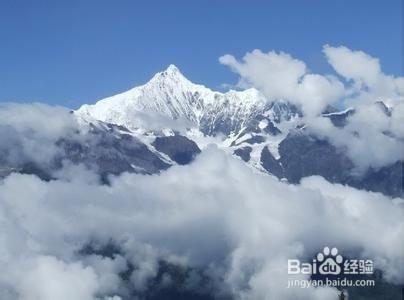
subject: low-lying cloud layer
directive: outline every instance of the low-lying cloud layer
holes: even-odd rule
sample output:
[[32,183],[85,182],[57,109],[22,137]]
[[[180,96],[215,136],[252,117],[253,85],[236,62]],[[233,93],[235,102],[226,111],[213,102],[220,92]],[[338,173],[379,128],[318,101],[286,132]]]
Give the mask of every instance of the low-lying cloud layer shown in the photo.
[[[404,137],[403,133],[404,115],[404,77],[394,77],[383,73],[379,60],[361,51],[354,51],[342,46],[336,47],[325,45],[323,51],[327,60],[337,74],[329,75],[312,74],[308,69],[304,62],[294,58],[288,54],[271,51],[267,53],[257,50],[247,53],[240,62],[230,55],[225,55],[219,58],[221,63],[228,66],[235,72],[240,75],[240,84],[253,86],[261,91],[271,100],[284,99],[301,107],[304,115],[303,121],[313,133],[327,138],[337,147],[346,148],[349,156],[355,163],[359,172],[363,172],[369,167],[378,168],[404,159]],[[343,128],[335,128],[328,119],[319,116],[329,104],[347,108],[352,107],[357,113],[348,118],[348,125]],[[383,101],[387,107],[375,102]]]
[[[119,299],[130,293],[141,293],[149,280],[157,276],[159,260],[196,269],[203,269],[205,275],[222,280],[221,287],[215,286],[215,293],[231,293],[235,298],[249,299],[335,299],[336,291],[329,289],[287,289],[287,258],[309,258],[325,245],[337,246],[342,252],[355,251],[356,255],[374,259],[375,265],[383,271],[387,279],[393,282],[403,282],[404,276],[402,265],[403,206],[384,196],[330,183],[319,177],[307,178],[298,186],[282,183],[267,175],[258,174],[236,159],[213,147],[208,147],[191,165],[173,167],[159,175],[150,176],[129,174],[111,178],[111,186],[101,185],[91,179],[82,180],[83,169],[78,168],[69,179],[45,182],[32,175],[12,174],[0,183],[0,222],[3,229],[1,233],[0,261],[4,269],[0,278],[0,298],[24,299]],[[107,245],[111,240],[119,246],[121,252],[112,258],[84,254],[80,251],[91,242]],[[121,280],[120,274],[128,271],[130,264],[134,266],[129,285]]]
[[84,128],[79,126],[75,118],[67,108],[50,106],[38,103],[32,104],[16,104],[11,103],[0,105],[0,136],[1,140],[0,147],[0,161],[5,160],[9,162],[13,165],[29,161],[42,164],[47,164],[58,154],[60,150],[55,143],[62,137],[67,137]]

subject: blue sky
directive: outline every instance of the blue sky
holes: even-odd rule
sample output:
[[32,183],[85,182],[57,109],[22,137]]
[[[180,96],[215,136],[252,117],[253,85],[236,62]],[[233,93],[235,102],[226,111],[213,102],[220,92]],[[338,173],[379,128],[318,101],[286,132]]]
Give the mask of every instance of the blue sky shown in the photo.
[[238,78],[218,62],[218,57],[227,53],[240,57],[248,51],[258,48],[264,51],[281,50],[305,61],[311,70],[317,72],[332,72],[321,53],[322,45],[327,44],[335,46],[344,45],[350,48],[362,50],[380,59],[385,73],[399,75],[402,67],[402,1],[328,0],[229,1],[221,0],[192,1],[188,0],[133,1],[127,0],[38,0],[34,1],[18,0],[0,0],[0,102],[12,101],[25,102],[37,101],[67,106],[73,108],[128,89],[145,82],[155,73],[171,63],[176,64],[188,78],[195,82],[202,83],[214,89],[219,88],[222,83],[235,83]]

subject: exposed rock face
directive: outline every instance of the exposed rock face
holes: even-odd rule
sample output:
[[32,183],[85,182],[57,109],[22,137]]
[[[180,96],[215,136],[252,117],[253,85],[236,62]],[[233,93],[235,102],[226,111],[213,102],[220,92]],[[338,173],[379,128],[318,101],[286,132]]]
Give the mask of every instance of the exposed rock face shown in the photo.
[[177,135],[172,136],[157,137],[152,144],[155,148],[157,150],[168,155],[172,160],[181,165],[189,164],[199,152],[200,154],[200,150],[196,143],[189,139],[183,136]]
[[279,161],[275,159],[273,155],[270,152],[267,147],[264,147],[261,153],[261,161],[262,165],[265,170],[281,179],[281,178],[285,177],[285,173],[283,168]]
[[307,135],[301,132],[292,132],[279,144],[280,162],[283,167],[285,176],[290,182],[295,183],[299,182],[301,178],[313,175],[320,175],[332,182],[346,182],[353,167],[352,163],[344,153],[325,140],[321,140],[313,136]]
[[64,151],[64,156],[60,159],[67,159],[74,163],[82,163],[90,167],[95,166],[100,174],[119,174],[123,172],[131,172],[147,174],[152,174],[169,167],[169,164],[163,161],[160,155],[152,151],[143,143],[138,139],[132,135],[111,130],[105,131],[99,128],[94,128],[87,137],[83,141],[68,139],[59,140],[59,145]]
[[355,113],[355,110],[353,109],[347,109],[347,110],[340,112],[324,113],[323,116],[329,118],[335,127],[343,127],[345,126],[347,122],[347,118]]
[[246,162],[248,162],[249,161],[251,157],[250,156],[252,149],[251,147],[247,146],[245,147],[239,148],[235,150],[234,149],[234,154],[238,156]]
[[[322,176],[331,182],[345,184],[358,188],[381,193],[395,197],[402,196],[404,183],[403,170],[404,163],[398,161],[391,165],[375,170],[369,168],[365,174],[356,174],[354,168],[353,162],[346,156],[342,150],[335,147],[327,141],[299,132],[295,132],[288,135],[280,144],[279,149],[281,157],[278,161],[275,161],[268,156],[267,152],[263,152],[264,158],[260,158],[267,163],[262,165],[270,172],[280,178],[283,177],[287,178],[289,182],[298,183],[304,177],[314,175],[318,175]],[[271,167],[276,170],[276,162],[282,166],[283,172],[281,176],[274,172],[271,172]]]

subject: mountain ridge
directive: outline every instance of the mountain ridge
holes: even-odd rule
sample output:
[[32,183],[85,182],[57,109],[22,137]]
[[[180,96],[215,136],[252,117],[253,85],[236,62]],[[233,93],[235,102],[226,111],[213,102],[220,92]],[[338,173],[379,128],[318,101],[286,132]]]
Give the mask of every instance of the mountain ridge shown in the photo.
[[[46,180],[52,180],[64,164],[83,165],[97,172],[103,182],[108,183],[110,175],[118,175],[124,172],[146,174],[154,174],[159,173],[174,165],[189,164],[208,145],[212,143],[228,154],[238,158],[255,170],[293,184],[299,183],[302,178],[315,175],[322,176],[330,182],[344,184],[393,196],[402,196],[403,177],[399,176],[404,164],[401,160],[374,170],[370,167],[360,178],[354,174],[354,163],[348,156],[345,150],[335,146],[327,138],[313,135],[304,124],[304,120],[298,108],[282,100],[269,102],[257,90],[251,89],[244,91],[215,92],[201,85],[194,84],[184,77],[176,67],[172,65],[167,70],[157,73],[148,83],[125,92],[99,101],[93,105],[84,105],[78,110],[72,112],[73,118],[78,124],[78,129],[57,140],[54,146],[58,148],[57,157],[50,157],[48,163],[41,164],[28,160],[18,164],[0,160],[0,176],[4,177],[13,172],[35,174]],[[351,116],[355,114],[355,109],[347,109],[341,112],[329,106],[322,116],[329,119],[335,127],[344,127]],[[390,119],[391,114],[378,104]]]
[[[257,90],[252,88],[241,91],[230,90],[224,93],[212,90],[202,85],[193,83],[184,76],[176,66],[170,64],[167,69],[154,75],[148,83],[135,87],[125,92],[99,100],[93,105],[83,105],[75,113],[86,119],[93,119],[124,126],[132,130],[142,126],[134,120],[139,113],[148,113],[166,117],[172,120],[183,119],[198,127],[204,134],[213,135],[220,133],[227,135],[236,134],[252,119],[260,115],[268,117],[273,121],[279,121],[297,114],[297,109],[284,101],[270,102]],[[217,121],[219,115],[222,123]]]

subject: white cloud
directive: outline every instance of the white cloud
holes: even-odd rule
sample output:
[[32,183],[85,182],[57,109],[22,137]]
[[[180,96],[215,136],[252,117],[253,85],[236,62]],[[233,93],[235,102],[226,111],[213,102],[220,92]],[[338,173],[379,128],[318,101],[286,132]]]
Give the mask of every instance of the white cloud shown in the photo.
[[366,105],[357,106],[355,114],[349,117],[347,125],[343,128],[337,128],[332,125],[331,121],[326,118],[313,118],[309,120],[308,131],[321,138],[328,139],[331,143],[344,151],[347,155],[355,164],[355,173],[361,175],[368,170],[369,167],[376,169],[387,166],[404,159],[404,149],[402,123],[404,119],[404,114],[402,109],[402,105],[397,105],[391,116],[386,115],[381,106],[377,104],[368,104]]
[[[404,112],[402,108],[404,103],[404,78],[387,75],[382,72],[379,60],[361,51],[355,51],[342,46],[338,47],[333,47],[326,45],[323,50],[328,61],[337,73],[352,83],[350,89],[352,94],[344,100],[347,105],[355,107],[356,113],[348,119],[349,123],[339,134],[333,134],[337,131],[331,129],[327,132],[323,128],[315,127],[314,131],[323,131],[324,135],[329,137],[331,142],[339,146],[347,147],[349,155],[360,169],[364,172],[368,166],[376,168],[391,164],[399,160],[404,160],[403,126]],[[390,107],[391,118],[387,115],[381,105],[373,103],[377,101],[382,101]]]
[[0,105],[0,134],[2,142],[0,145],[0,153],[6,154],[8,160],[12,162],[23,162],[27,160],[43,164],[47,163],[60,151],[54,143],[61,137],[65,137],[73,133],[79,129],[78,125],[73,115],[66,108],[36,103],[34,104],[8,104]]
[[288,54],[281,52],[279,54],[273,51],[268,53],[264,53],[259,50],[255,50],[245,55],[242,62],[237,61],[232,55],[225,55],[219,58],[219,61],[223,64],[229,66],[234,72],[238,73],[241,77],[261,90],[266,94],[272,98],[293,98],[295,95],[295,91],[291,87],[297,86],[300,78],[307,73],[306,66],[303,62],[293,58]]
[[39,299],[44,300],[69,300],[73,299],[88,300],[93,300],[98,287],[98,283],[96,275],[92,269],[88,267],[84,267],[78,262],[67,264],[53,257],[47,256],[41,256],[26,265],[23,271],[23,276],[19,277],[20,283],[18,281],[19,299],[24,300],[35,300]]
[[220,63],[228,66],[235,72],[240,75],[242,81],[252,85],[263,92],[270,100],[284,99],[289,101],[302,107],[303,111],[306,115],[314,116],[319,114],[328,104],[332,104],[343,96],[344,90],[343,84],[335,77],[309,73],[304,62],[298,60],[283,52],[277,53],[273,51],[265,53],[259,50],[254,50],[244,56],[242,61],[238,61],[232,56],[227,54],[219,58]]
[[381,71],[379,60],[361,51],[353,51],[344,46],[336,47],[332,47],[326,44],[323,49],[323,50],[330,64],[334,68],[337,73],[350,80],[360,81],[369,86],[376,84]]
[[382,100],[386,103],[392,106],[396,105],[399,100],[404,101],[404,78],[387,75],[383,73],[379,60],[361,51],[355,51],[343,46],[333,47],[325,44],[323,51],[329,63],[339,75],[343,76],[345,79],[353,82],[351,89],[353,96],[345,101],[354,105],[359,102],[359,104],[368,103],[372,103],[378,100]]
[[[354,51],[343,46],[333,47],[326,45],[323,49],[325,56],[338,75],[344,78],[345,84],[338,80],[335,76],[314,74],[309,73],[304,62],[298,60],[283,52],[277,53],[273,51],[266,53],[256,50],[246,54],[240,62],[230,55],[223,56],[219,59],[221,63],[228,66],[235,72],[240,75],[240,80],[254,86],[261,91],[271,100],[284,99],[301,106],[304,116],[303,122],[307,125],[307,129],[313,133],[327,139],[336,146],[345,150],[350,158],[356,165],[356,171],[362,173],[370,167],[377,168],[391,164],[404,159],[403,127],[404,113],[402,106],[404,102],[404,78],[386,75],[382,71],[379,60],[361,51]],[[336,103],[355,108],[357,113],[348,119],[348,125],[344,128],[334,128],[330,121],[319,116],[325,107]],[[380,106],[373,104],[377,101],[382,101],[392,109],[391,118],[386,115]]]
[[[40,279],[59,278],[55,291],[63,291],[72,288],[83,296],[74,299],[91,299],[92,295],[107,297],[120,296],[126,292],[117,275],[127,268],[127,261],[136,266],[130,280],[133,288],[140,292],[144,289],[148,279],[156,275],[158,260],[162,259],[185,266],[203,268],[214,278],[224,278],[223,288],[245,299],[263,299],[269,297],[279,299],[334,299],[335,291],[328,289],[287,289],[286,259],[292,257],[308,258],[325,245],[337,246],[342,253],[355,249],[362,249],[355,255],[373,258],[390,281],[403,282],[404,274],[399,262],[402,257],[401,247],[404,219],[403,206],[385,196],[330,183],[319,177],[305,178],[299,186],[279,182],[270,176],[256,173],[238,160],[213,147],[207,147],[191,165],[173,167],[159,175],[150,176],[127,174],[111,178],[111,186],[102,186],[90,181],[62,180],[44,182],[33,176],[17,174],[10,175],[0,183],[0,225],[3,229],[0,234],[0,262],[3,267],[0,285],[6,285],[21,297]],[[122,254],[114,260],[79,256],[77,250],[90,241],[106,243],[112,239],[120,245]],[[39,259],[42,264],[28,268],[30,276],[22,277],[27,270],[16,267],[22,257],[35,261],[44,255],[56,257]],[[21,282],[8,283],[5,274],[14,269]],[[36,292],[40,295],[53,292],[38,284]],[[84,289],[75,276],[88,284]]]

